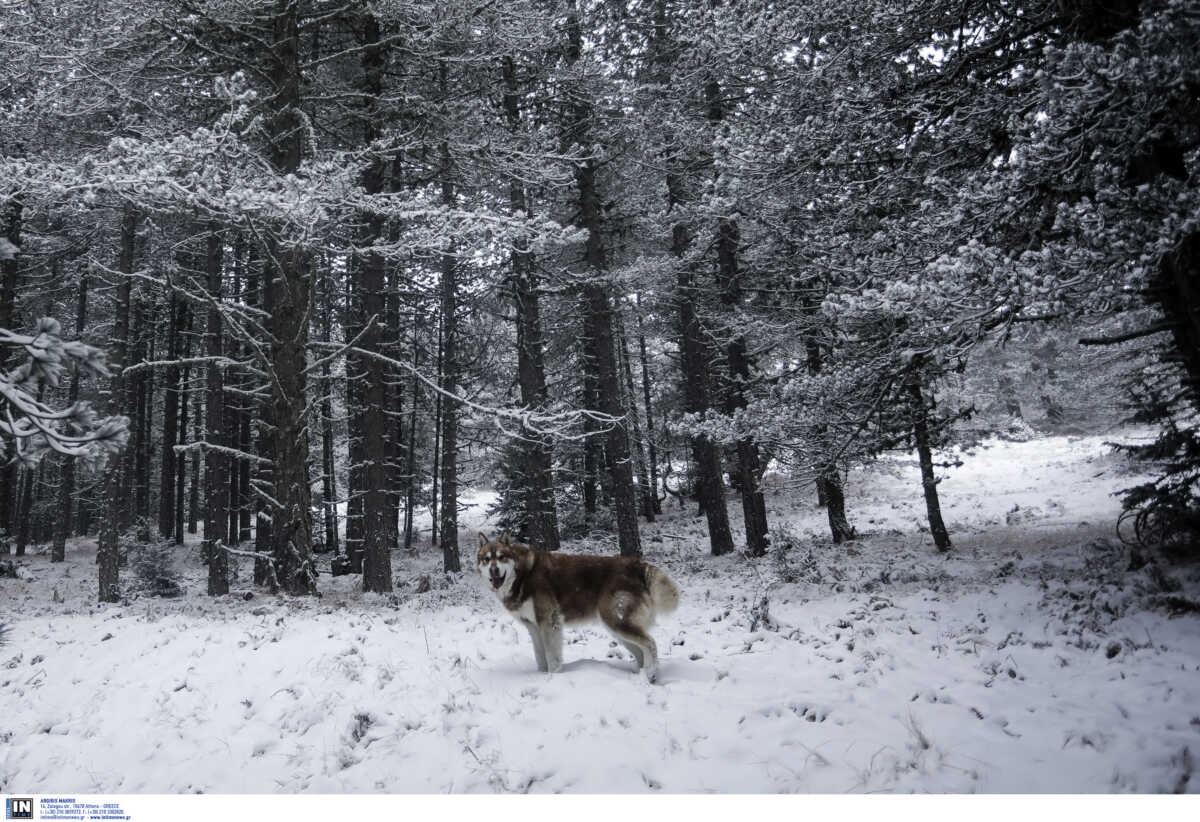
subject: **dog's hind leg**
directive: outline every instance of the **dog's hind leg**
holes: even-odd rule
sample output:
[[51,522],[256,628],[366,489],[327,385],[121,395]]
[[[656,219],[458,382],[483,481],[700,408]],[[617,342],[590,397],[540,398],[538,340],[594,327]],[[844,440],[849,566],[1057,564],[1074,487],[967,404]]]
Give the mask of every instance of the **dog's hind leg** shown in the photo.
[[523,622],[530,636],[534,649],[534,653],[538,671],[543,672],[548,672],[547,660],[544,647],[540,631],[534,623]]
[[599,616],[607,628],[632,652],[639,663],[639,667],[649,682],[654,682],[657,676],[658,660],[656,644],[640,623],[649,623],[649,611],[643,606],[636,605],[628,594],[617,594],[610,602],[600,607]]
[[635,661],[635,670],[641,670],[644,664],[643,659],[643,653],[641,647],[634,643],[618,638],[619,643],[626,648],[632,655]]
[[609,629],[633,652],[639,663],[639,668],[646,677],[650,683],[656,682],[658,670],[658,661],[656,643],[647,633],[638,627],[630,625],[618,626],[608,625]]

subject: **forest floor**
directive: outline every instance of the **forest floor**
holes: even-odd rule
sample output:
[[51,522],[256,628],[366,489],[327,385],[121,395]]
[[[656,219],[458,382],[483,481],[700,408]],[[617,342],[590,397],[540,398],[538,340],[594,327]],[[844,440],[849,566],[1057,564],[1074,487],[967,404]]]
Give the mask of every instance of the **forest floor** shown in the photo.
[[[851,545],[831,546],[811,488],[773,487],[767,504],[774,523],[791,529],[797,547],[761,560],[707,556],[703,520],[675,506],[642,533],[647,558],[673,575],[683,591],[681,607],[654,629],[662,657],[661,684],[648,685],[600,628],[567,629],[562,674],[537,673],[528,638],[470,574],[446,578],[435,550],[395,555],[397,594],[363,595],[353,578],[320,577],[321,598],[288,599],[249,591],[247,569],[229,597],[206,598],[196,545],[180,550],[185,595],[175,599],[136,597],[121,605],[95,604],[94,542],[72,542],[66,564],[52,565],[44,554],[26,557],[20,579],[0,579],[0,619],[14,623],[0,657],[0,792],[927,792],[1200,792],[1200,617],[1170,614],[1172,579],[1192,598],[1200,584],[1198,569],[1150,565],[1133,574],[1113,528],[1120,505],[1114,494],[1140,477],[1097,436],[986,443],[970,451],[940,487],[955,550],[938,556],[926,530],[915,461],[899,456],[851,475],[846,488],[851,519],[863,536]],[[464,565],[471,565],[475,531],[463,528]],[[484,525],[481,506],[465,515],[472,526]],[[432,590],[416,593],[424,575]]]

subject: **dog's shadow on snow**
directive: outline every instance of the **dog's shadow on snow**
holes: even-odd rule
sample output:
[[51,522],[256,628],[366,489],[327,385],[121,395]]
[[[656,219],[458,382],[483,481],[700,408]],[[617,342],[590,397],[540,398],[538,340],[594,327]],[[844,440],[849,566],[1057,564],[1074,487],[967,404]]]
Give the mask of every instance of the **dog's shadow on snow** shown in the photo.
[[[635,670],[632,660],[606,660],[583,658],[564,663],[559,673],[553,676],[585,676],[598,674],[612,680],[641,679],[643,674]],[[712,682],[718,679],[717,671],[708,665],[679,661],[660,661],[656,682],[661,685],[676,682]],[[532,664],[514,660],[510,663],[497,665],[490,669],[493,674],[514,678],[547,675],[538,672]]]
[[617,660],[602,660],[583,658],[564,663],[559,674],[572,674],[580,672],[593,671],[600,672],[615,678],[621,678],[631,676],[635,673],[634,665],[631,661]]
[[[716,670],[710,666],[696,663],[670,660],[660,660],[655,684],[663,685],[678,682],[712,682],[718,679]],[[560,674],[572,674],[577,672],[598,671],[617,679],[636,677],[640,680],[644,676],[635,669],[632,661],[585,659],[576,660],[563,664]]]

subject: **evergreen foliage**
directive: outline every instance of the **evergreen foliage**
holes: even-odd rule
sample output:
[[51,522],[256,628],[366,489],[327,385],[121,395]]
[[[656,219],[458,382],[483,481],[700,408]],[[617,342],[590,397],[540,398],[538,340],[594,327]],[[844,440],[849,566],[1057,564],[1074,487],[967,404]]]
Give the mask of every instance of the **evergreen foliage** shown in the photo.
[[[418,508],[449,572],[459,568],[458,509],[471,465],[494,465],[503,523],[552,549],[561,536],[611,530],[622,553],[640,552],[639,524],[685,473],[708,521],[711,553],[765,553],[773,542],[762,477],[780,470],[841,504],[840,476],[890,449],[916,449],[931,529],[947,551],[937,483],[954,464],[940,452],[960,438],[1094,428],[1115,417],[1115,372],[1153,370],[1137,393],[1143,418],[1161,426],[1165,476],[1128,497],[1139,534],[1175,543],[1196,507],[1191,419],[1200,409],[1200,174],[1200,17],[1193,2],[795,0],[696,4],[672,0],[413,3],[305,0],[155,0],[140,4],[9,4],[0,20],[0,327],[11,356],[0,371],[0,393],[14,414],[0,423],[25,467],[0,469],[0,526],[16,545],[101,530],[101,599],[118,594],[117,537],[141,520],[181,543],[205,516],[210,594],[228,591],[227,548],[253,543],[256,582],[297,594],[315,593],[314,551],[334,551],[372,592],[392,590],[396,547],[419,548]],[[853,539],[853,497],[829,518],[833,540]],[[52,488],[78,504],[54,535]],[[741,501],[745,533],[731,533],[727,505]],[[69,343],[54,319],[74,316],[78,330]]]
[[135,534],[129,533],[122,540],[122,550],[128,557],[128,563],[134,575],[132,587],[134,592],[146,595],[169,598],[179,596],[182,592],[179,573],[175,565],[176,548],[171,540],[159,539],[144,541],[137,538]]

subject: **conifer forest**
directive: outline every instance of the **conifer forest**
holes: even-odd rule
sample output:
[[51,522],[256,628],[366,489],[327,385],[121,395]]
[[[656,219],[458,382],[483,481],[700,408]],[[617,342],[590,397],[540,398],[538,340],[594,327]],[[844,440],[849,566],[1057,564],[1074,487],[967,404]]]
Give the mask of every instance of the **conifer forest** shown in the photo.
[[[0,793],[381,792],[1197,792],[1200,743],[1200,294],[1200,2],[1186,0],[0,0]],[[567,626],[560,673],[535,633],[543,612],[496,601],[476,552],[515,543],[535,550],[644,560],[679,587],[679,612],[658,615],[648,653],[625,633]],[[181,736],[147,765],[138,728]]]

